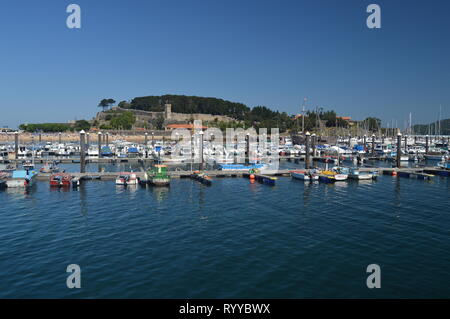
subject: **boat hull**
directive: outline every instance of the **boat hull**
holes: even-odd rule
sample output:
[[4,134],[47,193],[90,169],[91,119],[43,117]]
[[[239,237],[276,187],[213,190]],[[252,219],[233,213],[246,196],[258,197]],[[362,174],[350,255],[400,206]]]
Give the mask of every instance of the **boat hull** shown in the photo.
[[150,178],[149,181],[150,184],[154,186],[170,186],[170,178]]

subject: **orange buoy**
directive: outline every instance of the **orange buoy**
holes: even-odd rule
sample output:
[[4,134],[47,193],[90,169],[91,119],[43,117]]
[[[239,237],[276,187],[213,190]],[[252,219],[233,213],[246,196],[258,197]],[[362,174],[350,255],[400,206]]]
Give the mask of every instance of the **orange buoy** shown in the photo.
[[252,180],[256,179],[255,178],[255,175],[254,174],[250,174],[249,178]]
[[396,171],[392,171],[392,175],[391,173],[392,176],[397,176],[397,172]]

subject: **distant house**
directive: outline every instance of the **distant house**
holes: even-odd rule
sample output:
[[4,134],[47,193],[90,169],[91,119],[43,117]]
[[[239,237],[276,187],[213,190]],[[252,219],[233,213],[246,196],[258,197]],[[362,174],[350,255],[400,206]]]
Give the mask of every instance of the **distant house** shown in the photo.
[[[169,124],[165,126],[166,131],[171,131],[177,129],[183,129],[194,130],[194,124]],[[205,130],[209,127],[203,126],[201,126],[202,131],[203,130]]]
[[341,119],[346,121],[350,121],[349,122],[353,119],[351,117],[345,116],[336,116],[337,119]]

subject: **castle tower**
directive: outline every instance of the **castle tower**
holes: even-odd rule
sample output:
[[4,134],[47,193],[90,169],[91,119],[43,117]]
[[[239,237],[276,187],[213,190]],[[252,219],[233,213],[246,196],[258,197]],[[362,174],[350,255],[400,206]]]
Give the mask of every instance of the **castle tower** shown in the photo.
[[166,103],[165,106],[165,118],[166,120],[170,120],[171,118],[171,104]]

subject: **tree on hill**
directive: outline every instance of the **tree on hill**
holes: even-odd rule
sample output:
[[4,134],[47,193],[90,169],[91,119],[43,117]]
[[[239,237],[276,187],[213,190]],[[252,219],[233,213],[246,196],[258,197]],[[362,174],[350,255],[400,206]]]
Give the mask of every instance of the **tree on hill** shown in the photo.
[[122,129],[127,130],[131,129],[136,120],[136,119],[133,113],[129,111],[125,112],[124,111],[121,115],[113,117],[110,122],[111,127],[115,129]]
[[74,128],[76,131],[80,131],[82,130],[87,131],[91,128],[91,124],[88,121],[84,120],[79,120],[74,123]]
[[110,98],[111,99],[102,99],[99,104],[98,107],[102,107],[103,112],[104,111],[109,107],[115,103],[117,102],[115,100]]

